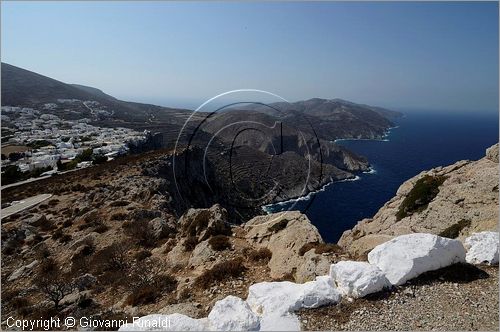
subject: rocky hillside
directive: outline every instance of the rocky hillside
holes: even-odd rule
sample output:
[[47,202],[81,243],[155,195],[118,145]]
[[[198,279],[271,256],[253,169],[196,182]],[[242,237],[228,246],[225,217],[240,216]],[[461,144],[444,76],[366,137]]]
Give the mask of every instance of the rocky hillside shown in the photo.
[[344,257],[338,246],[325,244],[317,230],[306,217],[297,212],[258,217],[244,226],[239,225],[219,204],[205,209],[189,209],[180,214],[175,210],[173,197],[168,192],[171,179],[152,176],[144,173],[144,165],[169,155],[167,151],[157,151],[137,156],[129,156],[77,172],[68,173],[27,184],[2,190],[2,205],[44,193],[53,194],[50,198],[35,206],[2,219],[2,317],[12,316],[28,318],[58,316],[93,316],[99,319],[124,318],[155,312],[165,313],[180,312],[195,317],[206,316],[216,301],[230,295],[245,297],[251,284],[262,281],[281,280],[307,281],[327,272],[330,264]]
[[425,171],[403,183],[398,190],[396,195],[383,206],[373,218],[361,220],[352,230],[346,231],[340,239],[339,244],[353,255],[363,255],[377,245],[399,235],[418,232],[425,232],[453,238],[462,238],[472,233],[487,230],[497,230],[499,214],[498,207],[499,166],[498,161],[498,144],[487,149],[485,157],[477,161],[460,161],[450,166],[440,167]]

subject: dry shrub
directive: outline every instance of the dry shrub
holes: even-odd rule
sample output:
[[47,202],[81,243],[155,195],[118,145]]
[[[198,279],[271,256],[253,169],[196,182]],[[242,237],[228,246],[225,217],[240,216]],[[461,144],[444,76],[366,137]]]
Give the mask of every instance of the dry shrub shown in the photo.
[[57,199],[52,199],[48,201],[48,205],[50,206],[54,206],[58,204],[60,201]]
[[274,233],[275,233],[284,229],[285,229],[288,224],[289,221],[287,219],[283,219],[281,220],[269,227],[268,226],[268,231]]
[[134,258],[138,261],[141,261],[151,256],[152,255],[150,251],[148,250],[140,250],[134,254]]
[[156,242],[153,229],[150,223],[146,220],[138,220],[125,224],[122,226],[126,235],[134,239],[137,244],[146,247],[154,247],[156,244]]
[[53,221],[49,219],[46,219],[40,226],[40,230],[45,231],[50,231],[56,228],[56,227]]
[[128,279],[128,286],[132,293],[127,298],[127,304],[133,306],[154,303],[165,292],[171,293],[175,291],[177,287],[177,280],[173,277],[165,273],[158,268],[160,262],[156,261],[150,261],[146,262],[142,262],[136,265],[131,272]]
[[272,252],[267,248],[261,248],[257,250],[255,250],[255,249],[248,252],[248,258],[252,261],[256,262],[263,261],[268,261],[270,260],[272,256]]
[[75,288],[74,284],[69,276],[58,274],[57,273],[49,276],[43,276],[37,280],[37,286],[40,291],[54,304],[54,308],[58,309],[60,301],[67,295],[71,294]]
[[65,244],[69,243],[72,239],[72,236],[69,234],[64,234],[64,236],[63,234],[59,240],[59,242]]
[[129,201],[121,200],[117,200],[119,201],[114,201],[109,204],[109,206],[116,207],[121,207],[129,205],[130,203]]
[[237,258],[219,263],[210,269],[206,271],[195,280],[195,285],[200,288],[205,289],[209,287],[212,283],[223,281],[229,278],[237,277],[243,274],[247,269],[244,265],[242,256]]
[[109,227],[103,223],[99,221],[100,222],[96,222],[95,226],[93,227],[93,231],[94,231],[100,234],[104,233],[109,230]]
[[108,271],[123,271],[128,267],[127,252],[129,250],[129,246],[124,242],[120,243],[115,243],[95,253],[93,259],[92,264],[96,270],[101,272]]
[[122,212],[118,212],[111,215],[110,219],[116,221],[122,221],[126,219],[127,219],[127,213]]
[[184,240],[183,244],[185,251],[190,251],[194,250],[194,249],[198,243],[198,240],[196,236],[189,236]]
[[212,237],[208,240],[208,243],[214,251],[222,251],[231,248],[231,244],[228,236],[222,235],[217,235]]
[[65,221],[63,221],[65,222],[61,225],[66,228],[71,226],[73,225],[73,221],[69,219]]
[[59,240],[63,235],[62,229],[60,228],[59,228],[52,234],[51,238],[54,240]]
[[302,256],[307,252],[312,249],[314,249],[316,254],[331,253],[338,253],[342,252],[342,250],[340,246],[336,244],[330,243],[325,243],[311,242],[303,245],[299,250],[299,255]]

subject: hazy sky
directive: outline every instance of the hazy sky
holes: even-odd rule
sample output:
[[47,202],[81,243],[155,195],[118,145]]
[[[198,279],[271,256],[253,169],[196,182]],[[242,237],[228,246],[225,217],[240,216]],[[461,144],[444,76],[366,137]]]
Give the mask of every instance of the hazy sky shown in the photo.
[[342,3],[336,2],[296,3],[250,3],[102,2],[77,3],[6,2],[2,1],[2,61],[25,68],[62,81],[93,86],[121,99],[156,103],[174,106],[190,106],[228,90],[247,88],[268,90],[293,101],[315,97],[344,99],[394,108],[405,107],[454,110],[498,110],[498,3]]

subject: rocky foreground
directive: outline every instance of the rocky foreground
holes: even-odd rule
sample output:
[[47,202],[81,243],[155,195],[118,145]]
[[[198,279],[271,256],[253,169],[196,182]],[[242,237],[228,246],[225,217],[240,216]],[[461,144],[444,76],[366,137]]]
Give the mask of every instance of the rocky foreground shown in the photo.
[[[163,326],[163,330],[260,331],[285,330],[298,331],[311,320],[310,327],[323,330],[341,326],[330,323],[337,320],[329,320],[330,324],[324,324],[330,317],[324,313],[317,316],[305,313],[301,321],[295,312],[301,309],[313,309],[325,306],[338,305],[344,296],[348,301],[376,293],[389,292],[396,286],[403,285],[412,280],[416,285],[419,281],[414,279],[431,271],[441,270],[438,274],[443,272],[443,268],[452,266],[447,275],[452,278],[465,279],[462,273],[476,274],[475,278],[486,277],[487,273],[464,263],[471,260],[469,253],[474,252],[474,259],[489,265],[498,264],[498,233],[492,232],[474,233],[475,241],[466,240],[468,253],[460,241],[423,233],[418,233],[400,236],[376,247],[368,254],[368,262],[344,261],[331,265],[329,274],[302,284],[286,281],[257,283],[251,286],[246,300],[231,295],[217,302],[206,318],[195,319],[178,313],[167,315],[148,315],[120,327],[121,331],[144,330],[155,330],[162,326],[163,322],[168,322],[168,326]],[[387,329],[387,322],[373,315],[384,311],[384,304],[389,306],[390,319],[400,324],[397,329],[410,329],[414,326],[402,325],[404,318],[400,311],[398,317],[392,313],[402,310],[397,306],[406,303],[400,296],[395,295],[389,300],[379,304],[382,309],[370,311],[366,313],[371,319],[369,324],[357,325],[352,321],[342,327],[349,329]],[[438,300],[433,300],[432,311],[427,303],[412,304],[412,308],[421,312],[426,309],[432,314],[418,323],[417,327],[428,326],[429,321],[436,324],[436,317],[443,318],[449,310],[441,300],[450,294],[439,294],[433,289],[431,294],[437,296]],[[463,320],[455,319],[458,324],[453,326],[464,327],[463,322],[469,326],[465,328],[474,328],[474,322],[481,327],[498,325],[498,320],[484,321],[484,312],[481,319]],[[498,303],[490,301],[476,305],[475,301],[469,304],[476,308],[480,306],[490,314],[492,309],[498,311]],[[421,293],[410,288],[412,297],[420,296],[419,301],[431,300],[421,297]],[[365,315],[365,310],[357,310],[360,315]],[[443,322],[431,327],[442,326]],[[465,298],[459,295],[455,300]]]

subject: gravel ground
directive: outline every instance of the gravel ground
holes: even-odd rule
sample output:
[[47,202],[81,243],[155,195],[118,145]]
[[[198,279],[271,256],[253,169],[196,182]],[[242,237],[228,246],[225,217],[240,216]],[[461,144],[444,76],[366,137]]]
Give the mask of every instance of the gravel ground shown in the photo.
[[454,330],[499,330],[499,302],[498,267],[482,267],[478,269],[471,266],[458,266],[431,273],[413,281],[414,285],[406,285],[398,288],[389,293],[378,294],[370,299],[345,300],[339,305],[310,310],[303,310],[299,313],[303,330]]

